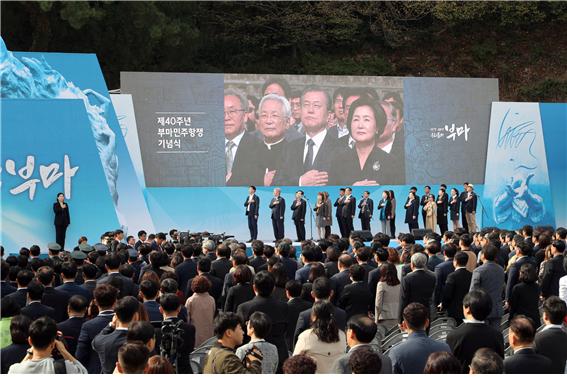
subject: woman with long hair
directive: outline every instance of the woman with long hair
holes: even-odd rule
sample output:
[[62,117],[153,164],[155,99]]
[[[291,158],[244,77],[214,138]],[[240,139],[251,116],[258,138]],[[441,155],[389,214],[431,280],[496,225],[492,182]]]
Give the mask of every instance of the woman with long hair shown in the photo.
[[294,355],[304,354],[316,360],[317,364],[317,369],[316,373],[325,374],[331,372],[331,367],[336,359],[344,355],[346,348],[346,337],[344,332],[338,328],[334,315],[335,307],[328,301],[322,301],[314,303],[311,313],[311,318],[312,324],[311,328],[304,331],[299,335],[293,354]]
[[386,263],[381,265],[380,270],[380,280],[377,286],[375,301],[375,319],[382,341],[387,331],[398,323],[399,315],[400,298],[401,286],[396,266],[391,263]]

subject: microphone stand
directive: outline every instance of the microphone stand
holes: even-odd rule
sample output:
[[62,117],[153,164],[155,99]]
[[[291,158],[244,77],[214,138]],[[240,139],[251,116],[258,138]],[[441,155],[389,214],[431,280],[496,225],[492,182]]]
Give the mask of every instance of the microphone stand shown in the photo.
[[314,218],[313,210],[311,206],[310,202],[306,196],[302,197],[304,198],[308,206],[308,207],[310,215],[309,221],[310,219],[310,240],[313,240],[313,216]]

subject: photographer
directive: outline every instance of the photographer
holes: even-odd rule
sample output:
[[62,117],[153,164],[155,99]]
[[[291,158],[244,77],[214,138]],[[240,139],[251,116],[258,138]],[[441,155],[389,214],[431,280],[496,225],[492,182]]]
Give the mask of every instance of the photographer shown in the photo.
[[[59,340],[57,333],[57,326],[54,320],[47,317],[41,317],[30,324],[28,341],[32,346],[28,351],[21,363],[16,363],[10,367],[8,374],[53,374],[57,373],[70,374],[88,374],[86,368],[68,352],[63,342]],[[60,358],[55,359],[58,353]]]
[[257,348],[253,348],[250,353],[246,356],[245,361],[241,361],[235,353],[235,348],[242,344],[244,333],[242,326],[242,320],[238,315],[229,312],[219,314],[215,320],[214,332],[218,340],[213,346],[206,358],[203,373],[206,374],[242,374],[249,373],[260,374],[262,371],[262,354]]

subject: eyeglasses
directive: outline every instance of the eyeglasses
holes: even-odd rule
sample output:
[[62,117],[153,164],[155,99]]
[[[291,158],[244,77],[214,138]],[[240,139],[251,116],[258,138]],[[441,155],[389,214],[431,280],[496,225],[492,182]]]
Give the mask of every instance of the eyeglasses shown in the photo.
[[230,110],[224,111],[224,116],[228,116],[227,115],[231,118],[234,118],[238,112],[242,112],[245,110],[243,109],[232,109]]

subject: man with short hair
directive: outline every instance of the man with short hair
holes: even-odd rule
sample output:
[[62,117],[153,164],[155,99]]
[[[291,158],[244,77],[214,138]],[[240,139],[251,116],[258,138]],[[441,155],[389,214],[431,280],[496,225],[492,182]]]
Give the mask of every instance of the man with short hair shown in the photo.
[[[8,374],[87,374],[88,372],[82,364],[68,352],[63,342],[56,339],[57,335],[57,327],[55,321],[48,317],[41,317],[33,322],[30,326],[29,331],[28,341],[31,346],[31,353],[28,353],[22,362],[14,364],[8,369]],[[60,362],[55,361],[52,354],[56,349],[62,357],[64,361]]]
[[82,287],[78,284],[75,281],[77,273],[77,268],[75,264],[71,262],[64,262],[61,267],[61,276],[63,283],[55,289],[67,293],[70,297],[74,295],[81,295],[88,301],[92,300],[91,294],[88,290]]
[[27,302],[27,288],[29,284],[33,279],[34,275],[32,271],[25,269],[18,272],[16,277],[17,289],[13,292],[5,296],[8,297],[16,303],[21,308],[25,307]]
[[55,311],[55,315],[54,320],[57,322],[67,319],[67,305],[70,298],[69,294],[63,291],[55,290],[54,283],[56,280],[54,269],[48,266],[44,266],[37,270],[36,276],[39,282],[41,282],[45,288],[41,302],[43,304],[52,307]]
[[149,321],[154,322],[158,322],[162,320],[162,316],[159,305],[156,299],[158,295],[160,287],[155,281],[151,280],[145,280],[140,283],[140,291],[142,298],[143,303],[142,304],[148,315]]
[[459,247],[460,251],[466,253],[468,256],[467,266],[466,267],[468,271],[473,272],[477,265],[477,257],[475,253],[471,250],[471,246],[473,241],[470,234],[466,233],[459,237]]
[[226,274],[231,270],[232,264],[230,261],[231,251],[229,247],[225,244],[219,244],[216,249],[216,259],[212,260],[211,265],[211,274],[223,281]]
[[261,360],[263,355],[257,352],[248,355],[245,362],[242,362],[235,353],[235,348],[242,344],[243,340],[244,332],[242,328],[243,321],[241,317],[231,312],[221,313],[215,318],[214,327],[214,331],[217,341],[212,347],[205,360],[203,371],[204,374],[244,374],[249,373],[260,374],[262,370]]
[[288,321],[288,309],[286,304],[273,296],[272,293],[275,285],[275,281],[271,273],[262,270],[255,275],[253,283],[253,289],[256,296],[251,300],[238,305],[237,312],[244,320],[248,320],[251,314],[257,311],[262,312],[269,316],[272,322],[272,330],[266,339],[266,341],[273,344],[278,348],[279,362],[280,369],[288,355],[287,346],[285,337]]
[[270,202],[269,207],[271,210],[271,216],[274,235],[275,241],[276,242],[284,238],[284,226],[285,204],[285,199],[281,195],[281,189],[276,187],[273,191],[273,197]]
[[445,283],[442,294],[441,310],[446,310],[448,316],[454,318],[459,326],[463,321],[463,310],[462,306],[465,295],[469,292],[472,273],[466,269],[468,258],[467,254],[463,252],[458,252],[453,259],[453,263],[455,271],[449,274]]
[[146,243],[147,238],[147,234],[146,231],[142,230],[140,230],[137,235],[138,235],[138,241],[135,243],[134,248],[137,250],[139,250],[139,248],[142,244]]
[[368,315],[369,311],[371,311],[374,302],[369,289],[364,279],[365,270],[360,264],[356,264],[349,267],[350,278],[352,283],[345,286],[342,292],[337,304],[347,312],[347,320],[356,315]]
[[469,374],[504,374],[503,358],[490,348],[479,348],[475,353],[470,365],[469,370]]
[[65,341],[68,347],[69,352],[73,355],[75,355],[78,341],[82,326],[86,319],[85,317],[89,303],[83,296],[78,295],[74,295],[69,299],[68,310],[68,314],[69,318],[66,320],[57,324],[58,330],[62,332]]
[[477,196],[474,192],[474,188],[473,184],[468,184],[466,187],[466,196],[464,199],[464,204],[465,210],[463,213],[465,216],[467,224],[467,229],[469,233],[473,233],[477,232],[476,216],[477,200]]
[[94,318],[83,323],[79,336],[77,345],[76,356],[87,369],[90,374],[100,374],[101,368],[100,360],[98,354],[92,348],[92,340],[107,326],[114,316],[114,312],[113,308],[116,302],[118,294],[118,290],[112,286],[107,284],[100,284],[94,291],[94,301],[99,309],[98,315]]
[[[436,283],[434,295],[434,305],[437,306],[442,302],[444,289],[448,276],[455,271],[454,262],[454,258],[457,252],[457,249],[455,245],[451,243],[443,245],[442,249],[444,255],[445,261],[437,265],[434,270],[435,275],[436,279]],[[438,242],[433,242],[430,244],[434,244]]]
[[427,262],[427,256],[422,253],[416,253],[410,257],[411,259],[410,265],[412,272],[403,277],[401,284],[400,316],[399,323],[403,323],[403,317],[404,309],[411,303],[420,303],[430,310],[434,291],[436,279],[434,274],[427,270],[426,266]]
[[354,230],[353,221],[355,215],[356,205],[356,199],[352,194],[352,190],[349,186],[345,190],[345,198],[343,203],[342,214],[342,220],[345,233],[348,236],[350,236],[352,231]]
[[132,280],[119,273],[119,269],[121,262],[121,257],[116,253],[110,253],[105,256],[105,267],[108,273],[103,275],[97,280],[97,285],[105,283],[110,283],[112,279],[121,281],[121,285],[120,296],[131,296],[136,297],[138,294],[138,289],[137,285],[132,282]]
[[258,218],[259,214],[260,200],[256,193],[256,188],[253,184],[248,187],[248,192],[249,194],[244,204],[244,206],[246,209],[245,213],[248,219],[248,226],[250,233],[250,238],[247,242],[249,243],[257,239],[258,230],[257,225]]
[[391,348],[389,355],[392,362],[392,372],[395,374],[422,374],[430,354],[436,352],[450,352],[450,348],[446,343],[433,340],[428,337],[425,331],[430,325],[429,316],[430,312],[429,308],[420,303],[411,303],[404,308],[402,315],[403,319],[401,327],[408,333],[407,339],[403,342],[396,345]]
[[336,303],[340,297],[345,286],[351,283],[350,279],[350,275],[349,268],[354,264],[354,260],[349,254],[343,254],[339,257],[338,264],[339,273],[337,273],[330,278],[330,283],[334,291],[334,298],[332,298],[333,302]]
[[447,343],[451,348],[453,354],[460,362],[463,368],[463,373],[468,372],[468,367],[472,359],[475,352],[480,348],[486,347],[491,349],[498,353],[502,359],[504,356],[504,345],[502,335],[499,331],[487,325],[484,321],[490,313],[492,305],[491,299],[486,293],[481,290],[470,291],[464,298],[462,305],[462,311],[464,314],[464,323],[449,333],[447,337]]
[[127,296],[117,301],[115,308],[115,316],[111,322],[92,340],[92,349],[97,353],[100,360],[103,374],[111,374],[116,366],[117,354],[119,347],[123,344],[126,339],[128,327],[131,323],[139,320],[139,302],[135,297]]
[[567,315],[567,304],[556,296],[550,296],[543,302],[543,321],[545,325],[543,329],[536,334],[535,339],[535,350],[536,352],[549,358],[552,362],[552,373],[558,374],[562,374],[566,372],[567,348],[557,346],[567,346],[567,333],[563,325],[564,320]]
[[523,315],[520,315],[513,318],[510,322],[510,327],[508,336],[508,340],[510,345],[514,351],[514,355],[507,357],[504,361],[504,370],[505,374],[548,374],[552,372],[553,365],[551,360],[546,356],[536,353],[533,343],[536,331],[534,326],[531,320]]
[[21,309],[21,314],[29,317],[32,321],[44,316],[49,317],[53,319],[55,316],[55,310],[51,307],[42,304],[41,301],[43,296],[44,290],[44,286],[40,283],[36,281],[31,281],[27,288],[27,305]]
[[194,248],[192,244],[188,244],[181,248],[181,252],[183,257],[183,261],[175,267],[175,272],[177,276],[179,286],[183,291],[187,287],[187,283],[190,279],[194,278],[197,274],[197,265],[192,259]]
[[380,371],[381,374],[392,374],[392,364],[390,358],[382,354],[378,345],[372,343],[377,331],[377,327],[375,322],[367,316],[358,315],[350,318],[346,327],[346,338],[349,349],[347,353],[335,361],[331,369],[331,373],[336,374],[351,374],[352,371],[348,362],[354,351],[358,348],[365,346],[370,347],[374,353],[378,354],[382,363]]
[[299,242],[305,241],[305,224],[306,206],[306,202],[304,198],[303,199],[304,193],[301,189],[295,192],[295,199],[291,206],[291,210],[293,211],[292,219],[294,222],[296,228],[297,240]]
[[150,352],[146,346],[140,343],[125,343],[118,350],[118,357],[116,363],[116,369],[119,374],[143,374],[149,358]]
[[342,210],[344,205],[345,193],[345,189],[340,187],[339,192],[339,196],[335,201],[333,206],[337,208],[335,214],[339,228],[341,236],[342,237],[344,238],[350,236],[345,233],[342,215]]
[[502,297],[502,293],[505,277],[504,269],[494,261],[499,251],[493,244],[486,244],[482,250],[482,260],[483,264],[475,269],[472,276],[470,290],[477,290],[482,289],[492,298],[492,309],[490,315],[486,318],[486,323],[499,330],[501,319],[503,314]]
[[302,285],[299,281],[293,280],[288,280],[285,286],[287,300],[288,314],[288,324],[286,334],[286,338],[288,349],[291,350],[293,343],[295,330],[298,318],[300,313],[312,307],[312,302],[306,300],[301,297]]
[[567,274],[564,267],[564,254],[566,243],[562,240],[554,240],[551,245],[551,250],[553,257],[546,263],[544,265],[543,273],[541,281],[541,285],[542,297],[546,298],[559,295],[559,280]]

